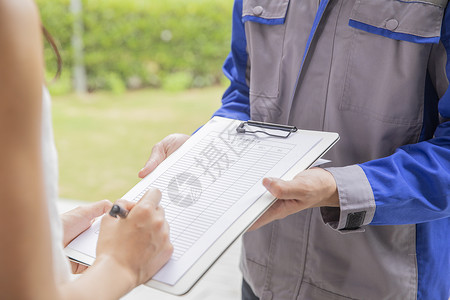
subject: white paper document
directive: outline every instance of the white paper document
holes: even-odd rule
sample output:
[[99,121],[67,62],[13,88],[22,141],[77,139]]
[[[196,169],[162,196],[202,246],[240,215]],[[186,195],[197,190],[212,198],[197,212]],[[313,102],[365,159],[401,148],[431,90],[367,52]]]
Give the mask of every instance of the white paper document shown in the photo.
[[[196,262],[207,249],[266,191],[261,182],[264,177],[281,177],[298,161],[313,149],[322,139],[320,135],[304,135],[295,132],[287,138],[274,137],[259,133],[237,133],[236,128],[242,121],[215,117],[190,138],[184,145],[167,159],[152,173],[142,180],[122,198],[132,201],[138,201],[150,187],[157,188],[162,192],[161,205],[165,210],[167,220],[170,226],[170,239],[174,247],[174,252],[169,262],[155,275],[153,279],[173,286]],[[95,259],[96,244],[101,222],[97,220],[89,229],[69,244],[68,248],[84,254],[87,257]]]

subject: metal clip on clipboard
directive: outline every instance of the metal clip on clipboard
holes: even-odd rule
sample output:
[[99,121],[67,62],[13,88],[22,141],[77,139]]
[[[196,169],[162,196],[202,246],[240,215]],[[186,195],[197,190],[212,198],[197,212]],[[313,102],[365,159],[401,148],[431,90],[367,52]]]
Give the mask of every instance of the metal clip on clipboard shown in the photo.
[[[235,129],[239,133],[263,133],[270,136],[284,138],[288,138],[292,132],[296,132],[298,129],[294,126],[284,125],[254,121],[249,120],[245,122],[241,122],[239,126]],[[287,134],[275,134],[268,132],[264,130],[250,130],[246,129],[246,125],[248,128],[249,126],[258,127],[263,129],[276,130],[287,132]]]

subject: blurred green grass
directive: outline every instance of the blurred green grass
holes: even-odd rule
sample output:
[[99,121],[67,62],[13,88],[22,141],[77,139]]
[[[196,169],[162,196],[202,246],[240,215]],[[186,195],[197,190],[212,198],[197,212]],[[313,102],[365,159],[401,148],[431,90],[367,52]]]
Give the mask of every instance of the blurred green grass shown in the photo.
[[153,145],[169,134],[176,132],[190,134],[203,124],[207,122],[212,114],[219,106],[224,87],[212,87],[178,92],[167,92],[160,90],[144,90],[128,92],[122,95],[115,95],[108,93],[96,93],[80,97],[76,95],[57,96],[53,98],[53,119],[56,145],[59,153],[60,187],[60,197],[88,201],[107,199],[114,201],[124,195],[131,187],[139,181],[137,174],[147,160]]

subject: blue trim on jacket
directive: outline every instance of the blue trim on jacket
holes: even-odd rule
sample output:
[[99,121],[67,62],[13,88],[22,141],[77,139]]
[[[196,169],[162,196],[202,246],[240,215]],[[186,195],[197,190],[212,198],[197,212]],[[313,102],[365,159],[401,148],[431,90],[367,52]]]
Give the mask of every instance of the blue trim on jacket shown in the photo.
[[260,17],[248,15],[242,18],[242,22],[245,23],[246,21],[250,21],[262,24],[269,25],[277,25],[284,24],[285,20],[285,18],[268,19]]
[[426,37],[418,36],[410,34],[395,32],[386,29],[373,26],[368,24],[353,20],[349,20],[349,26],[358,29],[371,33],[387,37],[392,39],[405,41],[417,43],[439,43],[440,39],[440,36],[434,37]]
[[249,87],[246,80],[246,74],[248,59],[248,57],[246,49],[247,45],[244,24],[242,21],[242,13],[243,5],[242,0],[236,0],[234,4],[232,22],[232,32],[231,51],[225,61],[223,68],[224,75],[230,80],[230,86],[225,92],[222,98],[222,106],[215,112],[213,116],[219,116],[242,120],[250,120]]

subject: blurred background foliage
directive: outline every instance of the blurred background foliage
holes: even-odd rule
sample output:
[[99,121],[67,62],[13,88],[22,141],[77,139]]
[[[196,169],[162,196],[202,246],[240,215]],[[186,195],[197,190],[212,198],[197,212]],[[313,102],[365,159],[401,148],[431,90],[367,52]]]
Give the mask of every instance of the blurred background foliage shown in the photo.
[[227,81],[220,70],[230,48],[232,1],[228,0],[163,0],[82,0],[84,32],[82,38],[84,45],[84,64],[86,69],[88,93],[75,93],[73,84],[74,54],[71,41],[76,17],[70,13],[70,0],[37,0],[43,23],[58,44],[63,60],[63,71],[60,79],[51,82],[56,72],[56,58],[49,45],[45,44],[45,55],[48,86],[53,97],[53,117],[56,145],[59,151],[60,181],[60,197],[80,200],[95,201],[106,198],[112,200],[120,198],[138,181],[137,174],[147,159],[154,144],[170,133],[179,132],[189,134],[208,121],[213,112],[220,106],[220,99]]
[[[142,0],[82,0],[83,8],[82,18],[84,26],[83,40],[84,44],[84,61],[87,77],[88,91],[107,90],[120,94],[129,89],[152,88],[162,88],[172,91],[216,85],[222,80],[221,66],[229,51],[229,44],[231,32],[231,18],[232,2],[228,0],[191,0],[187,1],[173,0],[156,1]],[[52,94],[64,94],[72,91],[72,81],[73,53],[71,45],[72,28],[74,17],[70,12],[70,0],[37,0],[43,23],[59,45],[64,64],[63,74],[60,80],[50,86]],[[50,47],[46,45],[45,54],[47,69],[47,79],[51,79],[56,70],[56,59]]]
[[201,89],[193,89],[177,92],[169,92],[162,89],[146,89],[127,91],[123,96],[104,91],[89,94],[82,97],[75,94],[61,95],[53,98],[53,119],[56,144],[59,153],[60,179],[60,197],[89,201],[97,201],[103,199],[115,200],[121,197],[138,182],[138,173],[148,158],[153,145],[169,134],[177,132],[190,134],[209,120],[212,114],[219,106],[224,87],[215,86]]

